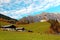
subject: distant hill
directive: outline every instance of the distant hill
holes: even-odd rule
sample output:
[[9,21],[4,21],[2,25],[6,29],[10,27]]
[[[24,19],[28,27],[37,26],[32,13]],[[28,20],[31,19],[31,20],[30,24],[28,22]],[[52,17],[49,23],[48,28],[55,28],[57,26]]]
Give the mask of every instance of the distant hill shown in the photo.
[[18,21],[21,23],[26,24],[30,23],[39,22],[42,20],[47,20],[52,19],[56,20],[57,19],[60,23],[60,14],[58,13],[49,13],[43,12],[43,13],[33,16],[24,17]]
[[2,21],[12,23],[12,24],[17,22],[17,20],[9,17],[5,15],[1,14],[0,15],[0,21]]
[[8,20],[13,20],[17,21],[18,20],[14,19],[2,14],[0,14],[0,18],[2,18]]

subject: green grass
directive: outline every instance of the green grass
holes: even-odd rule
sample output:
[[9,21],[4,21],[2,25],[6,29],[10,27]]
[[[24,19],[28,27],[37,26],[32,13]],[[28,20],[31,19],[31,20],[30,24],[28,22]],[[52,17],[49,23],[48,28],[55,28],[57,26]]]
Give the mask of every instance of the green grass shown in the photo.
[[0,22],[0,26],[8,25],[11,24],[6,22],[0,21]]
[[[47,22],[36,22],[38,23],[34,23],[23,25],[17,25],[20,27],[24,27],[28,30],[32,30],[33,32],[34,33],[26,32],[19,32],[13,31],[15,32],[7,31],[0,31],[0,40],[60,40],[60,35],[56,34],[49,34],[43,33],[49,30],[50,24]],[[2,22],[0,22],[1,25],[8,25],[8,23]],[[42,32],[42,33],[41,34],[41,32]]]
[[54,34],[56,35],[52,34],[46,34],[34,33],[22,32],[7,32],[9,31],[6,32],[0,31],[0,40],[60,40],[60,35]]
[[27,30],[31,30],[35,32],[44,32],[49,30],[50,24],[47,22],[36,22],[38,23],[33,23],[25,25],[19,25],[20,28],[21,26],[26,28]]

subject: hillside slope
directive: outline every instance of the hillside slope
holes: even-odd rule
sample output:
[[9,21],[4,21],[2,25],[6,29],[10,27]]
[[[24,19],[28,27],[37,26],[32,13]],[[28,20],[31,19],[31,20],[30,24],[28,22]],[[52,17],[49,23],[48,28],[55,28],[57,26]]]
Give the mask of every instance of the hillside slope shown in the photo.
[[14,19],[2,14],[0,14],[0,18],[2,18],[8,20],[13,20],[17,21],[18,20]]
[[23,27],[27,29],[28,30],[32,30],[34,32],[45,32],[49,30],[50,26],[51,25],[47,22],[35,22],[37,23],[33,23],[24,25],[19,25],[19,27]]
[[5,15],[1,14],[0,15],[0,23],[1,21],[4,22],[14,24],[18,21],[17,20],[9,17]]

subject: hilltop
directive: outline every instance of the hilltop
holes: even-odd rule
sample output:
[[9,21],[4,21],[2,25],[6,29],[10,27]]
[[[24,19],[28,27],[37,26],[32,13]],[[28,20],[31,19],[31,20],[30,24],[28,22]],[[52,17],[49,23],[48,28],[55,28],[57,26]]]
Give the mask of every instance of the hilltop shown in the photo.
[[1,21],[14,24],[15,22],[16,24],[17,20],[9,17],[5,15],[1,14],[0,15],[0,21]]
[[8,20],[13,20],[17,21],[17,20],[7,16],[2,14],[0,14],[0,18],[2,18]]

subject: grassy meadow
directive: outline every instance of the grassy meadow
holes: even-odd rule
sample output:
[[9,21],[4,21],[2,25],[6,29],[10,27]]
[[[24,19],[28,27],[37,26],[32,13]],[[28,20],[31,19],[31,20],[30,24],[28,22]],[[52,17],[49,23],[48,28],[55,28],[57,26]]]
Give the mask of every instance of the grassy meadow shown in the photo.
[[[0,31],[0,40],[60,40],[60,35],[58,34],[46,34],[45,32],[49,30],[50,24],[47,22],[36,22],[38,23],[34,23],[23,25],[18,25],[18,27],[23,27],[27,30],[32,30],[34,32],[23,32],[11,31]],[[9,25],[6,23],[0,22],[0,26],[1,24],[5,25]],[[14,25],[15,25],[15,24],[14,23]]]
[[56,35],[52,34],[45,34],[35,33],[23,32],[9,32],[5,31],[7,32],[3,31],[5,32],[1,31],[0,34],[0,40],[60,40],[60,35],[54,34]]

